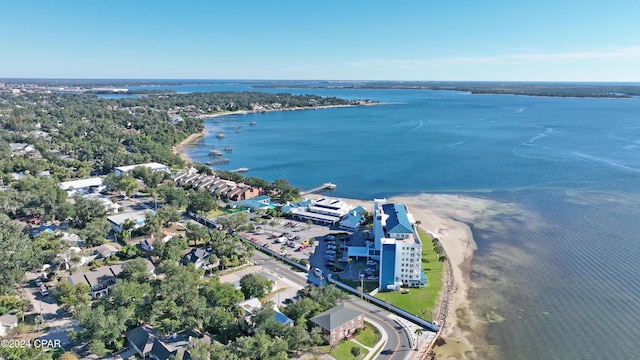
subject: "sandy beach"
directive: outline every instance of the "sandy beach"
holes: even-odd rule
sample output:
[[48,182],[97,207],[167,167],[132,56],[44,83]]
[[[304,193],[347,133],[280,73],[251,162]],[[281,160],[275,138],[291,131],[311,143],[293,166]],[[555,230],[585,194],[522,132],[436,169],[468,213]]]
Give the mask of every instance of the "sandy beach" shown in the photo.
[[[448,279],[449,291],[444,287],[436,309],[443,308],[444,316],[433,315],[441,320],[446,319],[441,336],[447,344],[435,348],[437,359],[453,360],[478,359],[483,358],[490,349],[483,338],[485,321],[474,313],[471,308],[469,298],[471,262],[473,254],[477,247],[470,229],[466,223],[481,224],[487,217],[504,212],[507,205],[484,199],[444,194],[421,194],[413,196],[399,196],[388,198],[387,202],[405,203],[416,220],[420,221],[421,228],[439,239],[448,257],[452,278]],[[341,198],[352,204],[362,206],[372,212],[373,201]],[[313,198],[330,195],[310,194],[306,197]]]

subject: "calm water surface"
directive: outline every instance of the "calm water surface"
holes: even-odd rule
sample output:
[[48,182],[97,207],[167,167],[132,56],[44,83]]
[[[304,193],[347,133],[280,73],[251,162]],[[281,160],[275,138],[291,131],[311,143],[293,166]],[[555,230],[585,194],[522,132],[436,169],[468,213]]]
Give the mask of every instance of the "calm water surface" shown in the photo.
[[[501,226],[473,228],[479,248],[473,263],[471,298],[475,312],[489,321],[486,337],[490,344],[498,346],[504,359],[637,359],[637,341],[640,337],[640,281],[638,240],[640,233],[640,100],[566,99],[467,94],[455,92],[388,90],[286,90],[287,92],[375,99],[386,104],[374,106],[227,116],[205,121],[210,134],[200,143],[187,150],[192,155],[207,153],[213,145],[220,149],[232,144],[233,152],[225,155],[232,161],[223,169],[250,168],[248,175],[269,179],[286,178],[304,190],[328,181],[338,184],[333,195],[364,199],[401,194],[427,192],[465,194],[518,203],[528,216],[491,219]],[[218,90],[214,87],[191,86],[187,91]],[[224,131],[225,139],[216,139],[215,133]],[[243,83],[233,90],[249,90]],[[284,92],[280,89],[264,89],[271,92]]]

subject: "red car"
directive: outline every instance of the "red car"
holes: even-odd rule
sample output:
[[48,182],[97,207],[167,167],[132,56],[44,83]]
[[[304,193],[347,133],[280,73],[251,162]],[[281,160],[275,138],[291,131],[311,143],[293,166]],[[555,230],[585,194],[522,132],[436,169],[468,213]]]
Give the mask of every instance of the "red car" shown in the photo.
[[296,251],[302,251],[308,248],[308,245],[303,245],[299,247]]
[[250,239],[250,241],[255,243],[255,242],[259,241],[257,240],[259,239],[254,237]]

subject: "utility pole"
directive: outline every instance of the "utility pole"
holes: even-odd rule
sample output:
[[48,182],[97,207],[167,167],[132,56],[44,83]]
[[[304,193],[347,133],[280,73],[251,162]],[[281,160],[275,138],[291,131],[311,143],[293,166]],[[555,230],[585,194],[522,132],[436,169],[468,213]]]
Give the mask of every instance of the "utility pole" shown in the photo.
[[361,298],[364,299],[363,292],[364,294],[364,288],[363,284],[364,274],[360,273],[359,275],[361,283]]

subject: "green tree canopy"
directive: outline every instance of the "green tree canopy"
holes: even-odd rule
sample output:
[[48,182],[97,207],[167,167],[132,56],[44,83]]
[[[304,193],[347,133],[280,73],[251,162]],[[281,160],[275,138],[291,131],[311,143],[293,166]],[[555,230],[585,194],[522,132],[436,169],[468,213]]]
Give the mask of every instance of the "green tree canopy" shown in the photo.
[[254,274],[247,274],[241,278],[240,282],[241,290],[245,297],[245,299],[253,298],[254,297],[261,298],[271,291],[274,285],[272,281],[262,275]]

